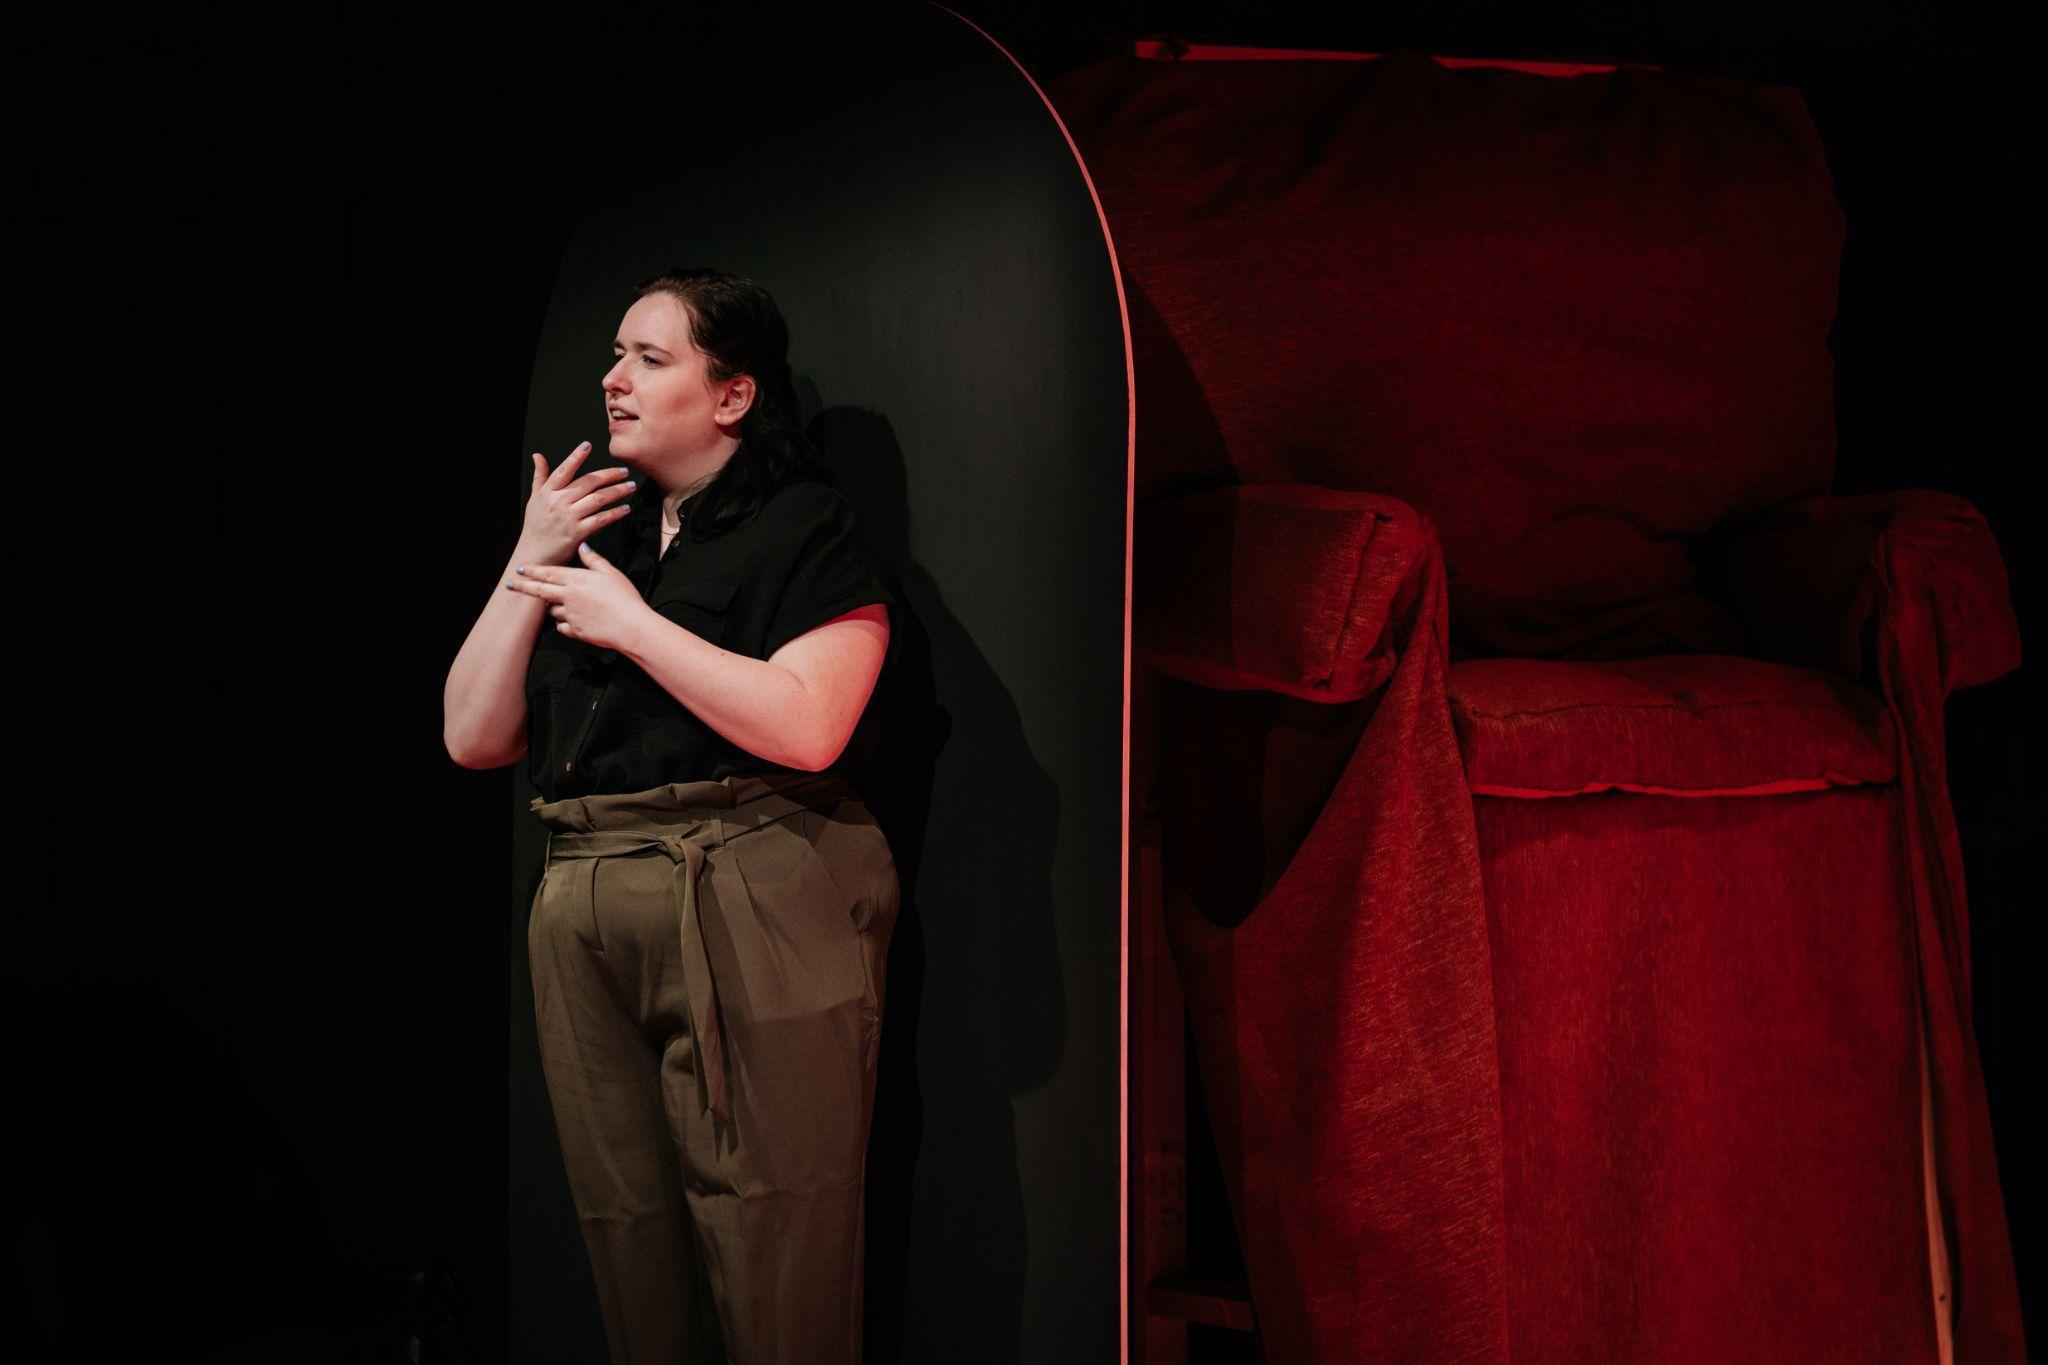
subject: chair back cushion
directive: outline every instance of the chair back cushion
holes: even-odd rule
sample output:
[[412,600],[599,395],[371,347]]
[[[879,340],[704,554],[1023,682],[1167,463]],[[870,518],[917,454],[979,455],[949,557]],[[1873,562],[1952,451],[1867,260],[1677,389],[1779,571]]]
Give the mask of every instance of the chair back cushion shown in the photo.
[[1489,67],[1450,69],[1404,48],[1371,60],[1163,61],[1116,57],[1071,70],[1047,88],[1083,155],[1109,225],[1130,313],[1136,371],[1138,497],[1213,482],[1307,483],[1394,496],[1419,510],[1439,530],[1447,568],[1453,654],[1609,658],[1677,650],[1741,652],[1735,623],[1695,588],[1687,542],[1717,524],[1829,486],[1835,461],[1830,330],[1845,226],[1817,133],[1796,89],[1757,81],[1630,69],[1557,77]]

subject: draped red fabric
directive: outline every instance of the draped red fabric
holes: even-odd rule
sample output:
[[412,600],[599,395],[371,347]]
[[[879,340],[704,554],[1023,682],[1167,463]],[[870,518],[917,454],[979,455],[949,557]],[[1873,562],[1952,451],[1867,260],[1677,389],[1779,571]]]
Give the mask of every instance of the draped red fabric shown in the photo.
[[[1911,917],[1920,1001],[1930,1051],[1941,1215],[1951,1263],[1956,1361],[2024,1361],[2022,1319],[1982,1072],[1972,1022],[1969,919],[1960,845],[1948,793],[1943,706],[1950,691],[1995,680],[2020,664],[2021,643],[2002,558],[1981,513],[1964,499],[1933,490],[1915,490],[1805,498],[1774,509],[1751,533],[1737,563],[1743,610],[1768,648],[1793,657],[1826,657],[1871,679],[1896,728],[1906,876],[1900,895]],[[1845,581],[1853,585],[1839,602],[1800,585]]]
[[[1338,670],[1345,687],[1326,702],[1378,692],[1363,734],[1340,733],[1330,751],[1350,754],[1305,834],[1245,840],[1263,784],[1229,766],[1209,743],[1174,744],[1167,787],[1168,931],[1185,990],[1269,1361],[1280,1362],[1505,1360],[1507,1344],[1499,1098],[1486,923],[1473,816],[1445,698],[1446,584],[1434,536],[1411,510],[1361,494],[1322,497],[1368,509],[1352,561],[1290,558],[1313,539],[1281,533],[1259,540],[1258,511],[1298,502],[1234,497],[1228,490],[1155,513],[1140,534],[1142,633],[1153,667],[1218,688],[1270,687],[1272,660],[1233,648],[1205,653],[1190,612],[1240,584],[1284,582],[1276,571],[1291,563],[1320,564],[1334,575],[1324,601],[1357,631]],[[1213,924],[1204,913],[1248,895],[1230,875],[1208,876],[1203,851],[1221,849],[1222,824],[1236,845],[1283,849],[1284,866],[1242,925]],[[1171,727],[1181,737],[1215,733],[1193,721]],[[1184,565],[1170,546],[1206,547]],[[1323,783],[1311,780],[1301,795],[1313,803]],[[1256,639],[1257,613],[1237,617]]]

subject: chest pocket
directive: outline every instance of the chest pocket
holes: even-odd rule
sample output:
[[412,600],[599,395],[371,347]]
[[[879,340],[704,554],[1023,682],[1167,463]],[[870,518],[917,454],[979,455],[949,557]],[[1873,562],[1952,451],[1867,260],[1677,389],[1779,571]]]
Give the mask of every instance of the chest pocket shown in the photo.
[[665,619],[680,625],[713,644],[725,645],[731,616],[730,607],[738,585],[734,580],[683,580],[657,586],[649,599],[649,606]]

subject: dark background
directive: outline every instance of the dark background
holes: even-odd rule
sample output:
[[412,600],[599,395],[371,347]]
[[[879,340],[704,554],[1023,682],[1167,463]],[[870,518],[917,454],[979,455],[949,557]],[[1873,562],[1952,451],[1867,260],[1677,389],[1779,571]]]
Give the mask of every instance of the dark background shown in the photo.
[[[215,1359],[369,1360],[403,1340],[410,1266],[445,1264],[483,1343],[505,1347],[509,771],[460,770],[440,746],[440,682],[506,554],[516,509],[502,473],[520,445],[533,354],[558,254],[613,141],[662,81],[665,57],[717,39],[716,14],[702,7],[566,8],[534,21],[498,7],[303,6],[284,11],[240,5],[105,8],[10,19],[5,32],[5,208],[16,359],[2,379],[12,461],[10,570],[30,601],[12,624],[18,860],[10,964],[8,1344],[36,1360],[127,1340],[205,1345]],[[1982,508],[2004,549],[2024,638],[2037,639],[2037,554],[2020,477],[2022,379],[2007,314],[2025,316],[2014,170],[2032,163],[2022,74],[1988,10],[1852,4],[1360,4],[1338,19],[1284,0],[959,5],[1042,80],[1138,34],[1177,33],[1188,41],[1632,62],[1794,83],[1819,124],[1849,223],[1838,323],[1839,492],[1917,486],[1958,492]],[[2033,1051],[2024,975],[2040,955],[2030,667],[1950,700],[1951,786],[1968,857],[1980,1032],[2022,1285],[2038,1278],[2037,1128],[2015,1103]],[[686,156],[744,156],[745,108],[682,131]]]

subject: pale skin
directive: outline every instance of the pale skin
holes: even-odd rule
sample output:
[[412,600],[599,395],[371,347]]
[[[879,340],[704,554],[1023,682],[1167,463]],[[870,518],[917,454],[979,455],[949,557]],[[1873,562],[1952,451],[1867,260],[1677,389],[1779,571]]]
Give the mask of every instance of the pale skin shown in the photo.
[[506,591],[494,593],[457,655],[444,690],[444,743],[459,766],[486,770],[515,762],[527,752],[524,674],[545,616],[566,636],[619,651],[708,726],[737,746],[771,763],[809,771],[825,769],[842,753],[879,676],[890,629],[885,605],[861,607],[798,636],[763,661],[723,650],[655,612],[621,571],[583,543],[589,534],[626,514],[626,496],[643,482],[664,491],[661,549],[669,547],[678,502],[708,484],[739,444],[738,428],[756,393],[750,375],[712,383],[679,300],[653,293],[629,308],[614,346],[616,363],[603,380],[605,407],[632,413],[633,420],[611,422],[611,453],[622,467],[579,474],[588,442],[550,468],[538,452],[522,533],[502,577]]

